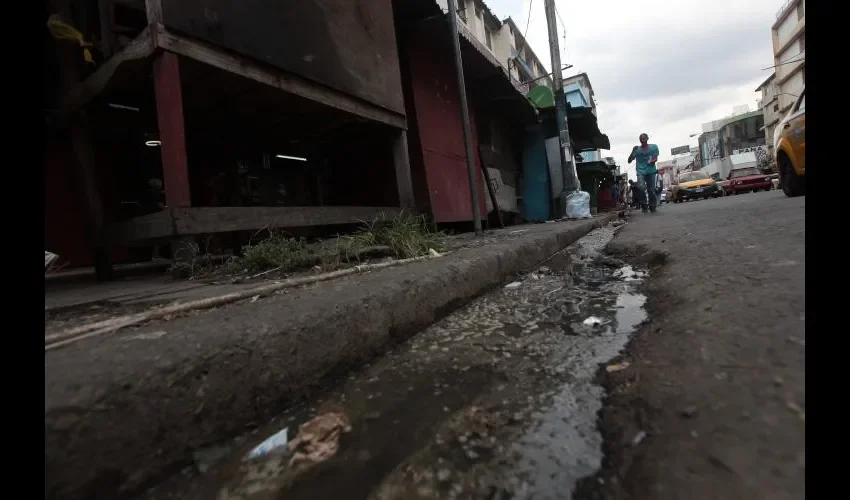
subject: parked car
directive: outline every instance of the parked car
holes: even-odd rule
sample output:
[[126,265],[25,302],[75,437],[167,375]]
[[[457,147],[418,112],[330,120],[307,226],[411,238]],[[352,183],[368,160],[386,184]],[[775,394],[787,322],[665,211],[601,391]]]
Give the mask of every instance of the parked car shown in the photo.
[[744,168],[734,169],[730,171],[728,179],[730,180],[730,189],[732,194],[738,194],[746,192],[771,191],[772,185],[770,176],[762,173],[755,167],[746,167]]
[[715,180],[705,173],[700,171],[693,171],[679,174],[672,187],[672,191],[671,198],[674,203],[679,203],[687,200],[721,196],[720,189]]
[[781,120],[774,133],[774,150],[780,177],[780,184],[787,197],[799,196],[805,194],[805,88],[786,117]]

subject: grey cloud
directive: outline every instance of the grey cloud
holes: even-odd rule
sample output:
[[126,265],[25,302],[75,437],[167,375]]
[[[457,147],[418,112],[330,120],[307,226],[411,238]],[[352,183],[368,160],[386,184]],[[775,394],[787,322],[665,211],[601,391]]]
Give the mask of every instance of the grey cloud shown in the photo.
[[594,86],[600,99],[610,100],[629,99],[645,99],[691,91],[739,84],[757,77],[760,68],[766,66],[763,48],[770,32],[760,26],[753,26],[739,22],[728,25],[724,30],[699,31],[696,26],[691,29],[659,29],[650,36],[639,36],[635,34],[627,38],[599,38],[578,40],[576,50],[586,61],[606,60],[604,64],[593,64],[593,76]]

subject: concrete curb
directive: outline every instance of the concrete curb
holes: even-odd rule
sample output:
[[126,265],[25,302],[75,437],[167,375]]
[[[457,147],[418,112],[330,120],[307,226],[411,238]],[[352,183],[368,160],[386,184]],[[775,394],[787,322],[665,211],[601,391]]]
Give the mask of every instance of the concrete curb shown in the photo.
[[515,275],[533,268],[536,264],[590,232],[616,218],[616,214],[606,214],[593,219],[533,226],[520,237],[460,251],[442,258],[324,283],[250,303],[243,302],[108,337],[85,340],[66,348],[46,353],[45,429],[46,433],[47,499],[125,498],[190,464],[194,449],[231,438],[268,420],[323,381],[383,353],[393,342],[404,340],[445,315]]

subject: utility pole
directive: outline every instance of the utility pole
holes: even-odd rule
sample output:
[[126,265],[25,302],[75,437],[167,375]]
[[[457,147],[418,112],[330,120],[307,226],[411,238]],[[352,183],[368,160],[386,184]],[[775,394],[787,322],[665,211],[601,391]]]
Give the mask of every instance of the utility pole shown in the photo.
[[563,85],[562,69],[559,50],[554,0],[544,0],[544,5],[547,23],[551,60],[551,65],[553,72],[554,95],[556,111],[556,122],[559,133],[559,139],[561,158],[563,185],[560,208],[562,216],[566,214],[566,199],[567,195],[580,189],[575,168],[572,152],[566,115],[566,103]]
[[480,216],[476,176],[467,99],[459,37],[457,15],[457,5],[456,0],[448,0],[449,19],[451,30],[452,42],[458,85],[462,126],[469,183],[471,197],[474,231],[476,235],[482,235],[482,228]]

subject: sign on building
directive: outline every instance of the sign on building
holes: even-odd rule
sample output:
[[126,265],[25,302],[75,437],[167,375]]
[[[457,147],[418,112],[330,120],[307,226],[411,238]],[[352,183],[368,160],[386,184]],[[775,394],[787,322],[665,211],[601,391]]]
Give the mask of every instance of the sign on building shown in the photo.
[[[753,146],[745,148],[734,150],[731,154],[737,154],[749,152],[754,152],[758,156],[761,154],[767,154],[767,145],[759,145],[757,146]],[[760,151],[764,151],[764,153],[760,153]]]
[[687,145],[684,146],[682,146],[671,148],[671,155],[676,155],[689,153],[691,148]]

